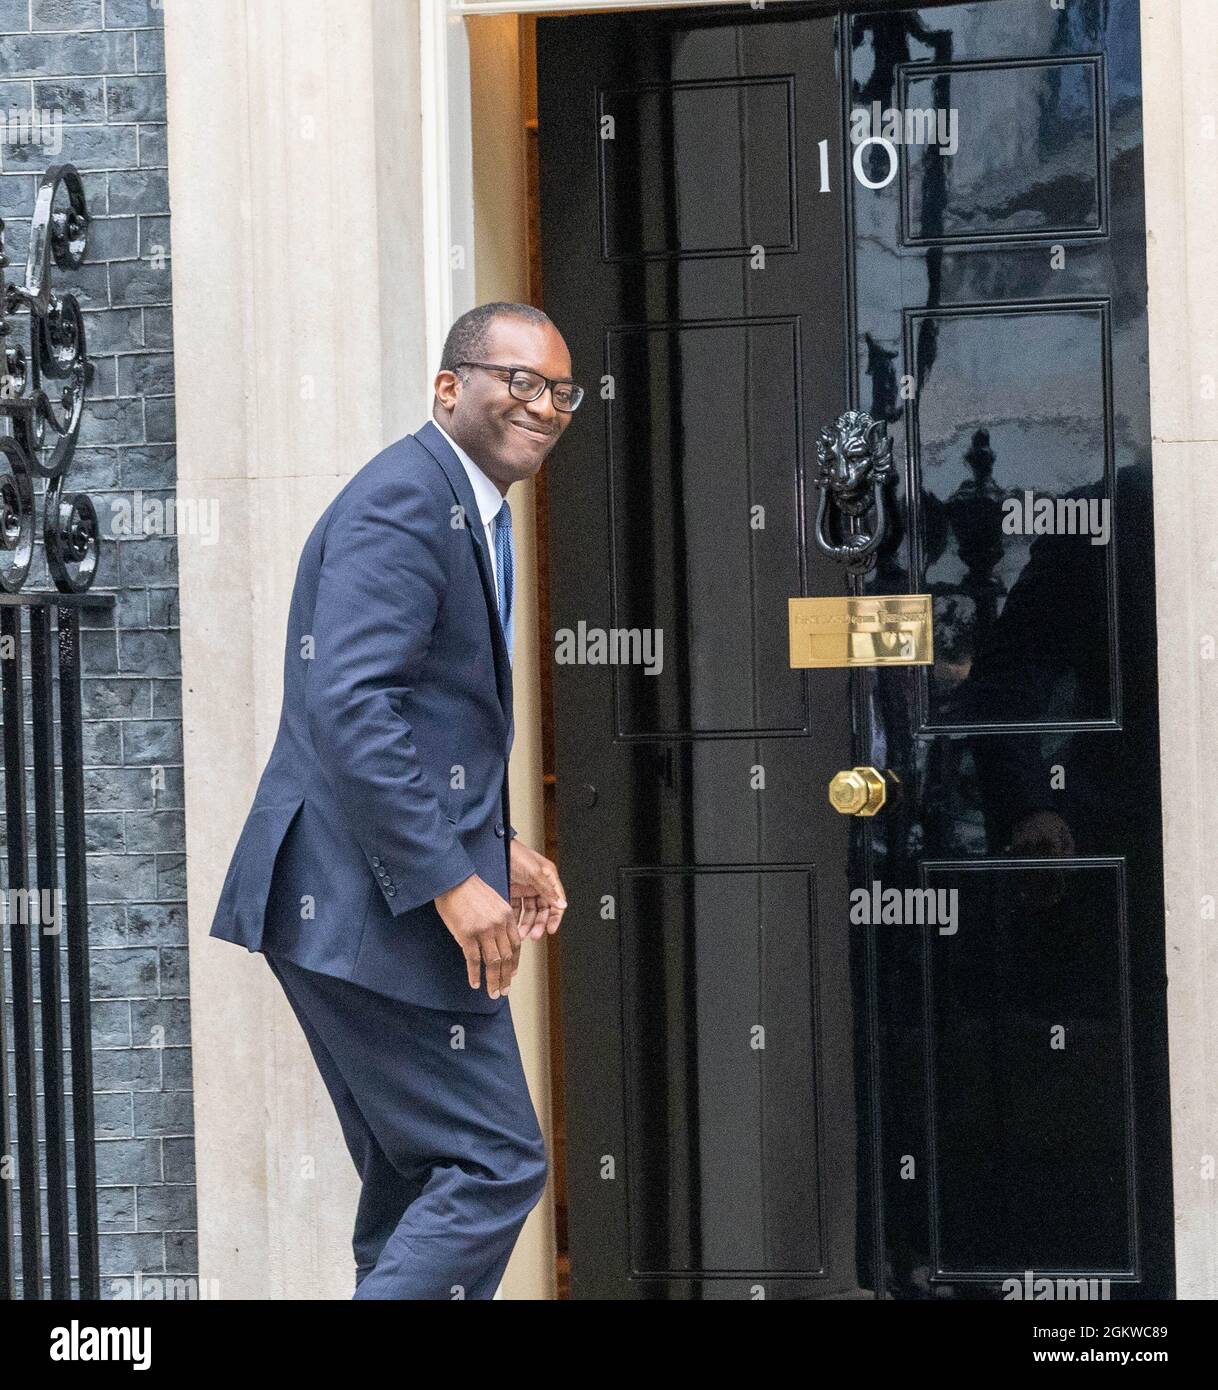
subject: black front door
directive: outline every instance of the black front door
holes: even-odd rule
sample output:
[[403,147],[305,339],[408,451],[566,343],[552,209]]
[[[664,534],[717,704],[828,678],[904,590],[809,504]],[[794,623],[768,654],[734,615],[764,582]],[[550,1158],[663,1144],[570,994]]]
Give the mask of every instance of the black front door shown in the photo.
[[[977,0],[965,5],[729,7],[540,20],[538,30],[544,304],[566,336],[590,396],[549,470],[560,859],[572,909],[562,931],[572,1287],[576,1297],[773,1298],[1078,1296],[1145,1297],[1171,1293],[1172,1269],[1137,0]],[[788,598],[927,594],[934,636],[933,663],[797,670],[788,641]],[[880,421],[892,449],[887,530],[870,567],[848,567],[816,544],[819,435],[850,409]],[[888,791],[877,815],[839,815],[826,793],[835,772],[875,767]]]

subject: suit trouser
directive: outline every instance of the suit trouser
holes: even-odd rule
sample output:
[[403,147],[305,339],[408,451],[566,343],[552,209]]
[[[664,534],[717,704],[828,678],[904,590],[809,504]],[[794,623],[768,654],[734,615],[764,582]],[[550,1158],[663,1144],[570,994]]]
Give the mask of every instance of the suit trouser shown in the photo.
[[357,1299],[492,1299],[526,1216],[542,1195],[548,1173],[544,1142],[523,1071],[508,1001],[495,1013],[440,1010],[413,1005],[266,954],[298,1018],[337,1113],[345,1140],[362,1182],[353,1235]]

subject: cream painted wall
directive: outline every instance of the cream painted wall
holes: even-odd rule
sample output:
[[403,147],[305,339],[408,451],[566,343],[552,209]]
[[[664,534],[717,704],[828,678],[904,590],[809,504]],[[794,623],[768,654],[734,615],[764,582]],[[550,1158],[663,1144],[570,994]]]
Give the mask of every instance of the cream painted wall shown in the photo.
[[[221,544],[180,544],[187,837],[201,1269],[225,1297],[349,1297],[349,1237],[356,1182],[328,1100],[291,1013],[262,962],[206,935],[229,855],[275,732],[280,694],[281,637],[299,544],[334,490],[382,444],[414,427],[429,407],[427,342],[443,332],[424,307],[453,297],[447,250],[425,226],[424,149],[421,77],[430,93],[445,53],[428,49],[420,72],[417,0],[166,0],[171,205],[173,214],[179,470],[183,493],[221,500]],[[1217,891],[1218,835],[1215,660],[1202,658],[1203,639],[1218,636],[1218,406],[1211,386],[1218,369],[1218,284],[1208,260],[1218,206],[1215,111],[1218,106],[1218,8],[1209,0],[1143,0],[1150,310],[1175,1183],[1180,1296],[1218,1298],[1218,1189],[1212,1175],[1218,1072],[1218,946],[1202,900]],[[444,166],[456,185],[454,225],[473,186],[477,297],[522,295],[520,167],[511,127],[515,88],[512,20],[475,35],[474,167]],[[512,767],[513,816],[524,837],[540,844],[534,583],[522,566],[517,740]],[[512,1002],[535,1099],[548,1126],[543,971],[528,961]],[[549,1204],[535,1211],[504,1285],[511,1296],[548,1294]],[[520,556],[532,558],[531,507],[514,504]],[[449,108],[462,102],[443,82]]]
[[1218,280],[1213,271],[1214,228],[1218,217],[1218,9],[1210,0],[1143,0],[1144,110],[1161,743],[1164,807],[1170,1057],[1178,1297],[1218,1299],[1218,1183],[1213,1172],[1218,1143],[1218,933],[1204,899],[1218,893],[1218,741],[1218,659],[1203,656],[1205,639],[1218,640],[1218,407],[1214,387],[1218,366]]

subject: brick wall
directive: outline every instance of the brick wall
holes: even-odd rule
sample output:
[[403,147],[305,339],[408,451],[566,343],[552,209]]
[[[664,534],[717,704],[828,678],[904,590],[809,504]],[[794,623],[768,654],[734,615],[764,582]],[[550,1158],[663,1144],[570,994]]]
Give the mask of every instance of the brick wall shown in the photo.
[[[83,640],[86,786],[90,890],[98,1167],[103,1297],[132,1297],[135,1278],[192,1277],[197,1269],[187,954],[176,546],[172,523],[160,519],[142,533],[105,540],[96,587],[119,595],[113,619],[91,619]],[[14,111],[61,113],[63,150],[4,139],[0,193],[11,281],[22,276],[37,173],[51,163],[71,161],[82,171],[92,222],[88,262],[78,272],[54,272],[53,288],[75,290],[82,304],[96,376],[70,478],[73,490],[90,492],[106,532],[112,529],[113,503],[172,499],[175,473],[164,69],[160,5],[153,0],[0,0],[0,111],[8,138],[15,133]],[[41,546],[27,589],[48,587]],[[24,313],[10,317],[23,341],[28,319]]]

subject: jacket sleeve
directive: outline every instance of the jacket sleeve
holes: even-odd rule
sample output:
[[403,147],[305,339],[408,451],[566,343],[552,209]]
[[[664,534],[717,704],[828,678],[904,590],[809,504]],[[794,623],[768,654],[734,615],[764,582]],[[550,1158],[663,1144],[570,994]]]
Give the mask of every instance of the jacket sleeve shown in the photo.
[[321,772],[333,790],[393,916],[421,906],[476,872],[424,773],[406,713],[409,692],[427,656],[446,584],[444,557],[448,515],[399,459],[397,469],[385,469],[363,486],[349,489],[339,500],[325,531],[313,628],[313,653],[305,681],[308,725]]

